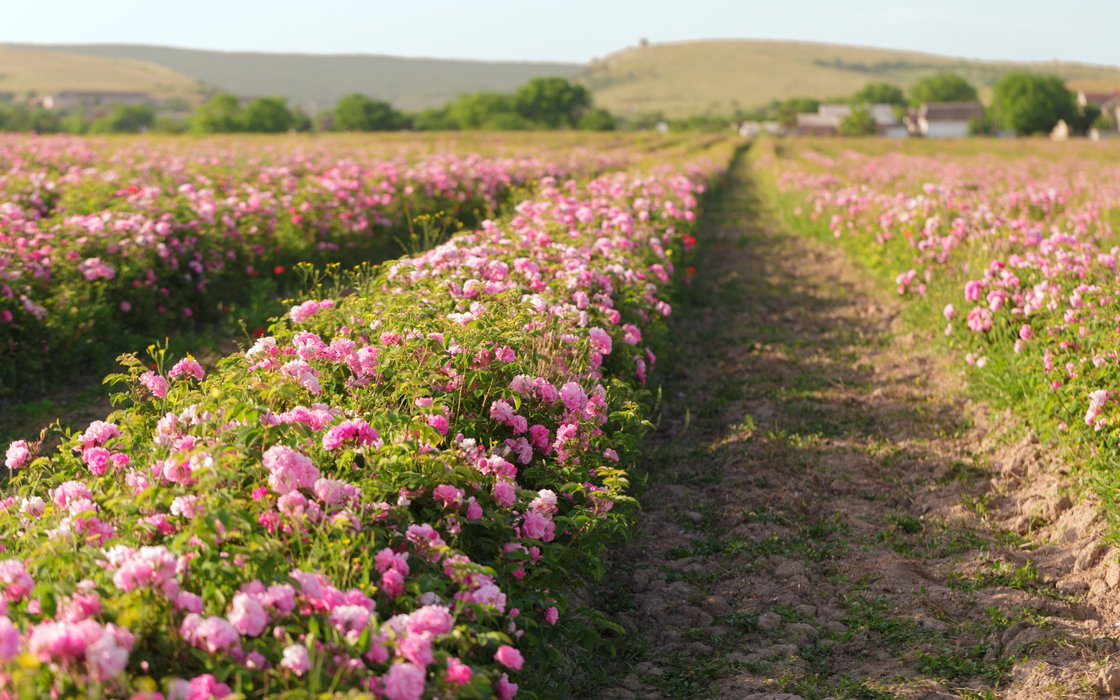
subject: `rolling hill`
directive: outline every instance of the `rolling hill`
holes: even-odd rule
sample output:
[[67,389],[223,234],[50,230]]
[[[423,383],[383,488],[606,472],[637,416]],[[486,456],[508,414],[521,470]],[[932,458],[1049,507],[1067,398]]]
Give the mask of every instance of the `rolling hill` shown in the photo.
[[347,93],[360,92],[392,103],[399,108],[409,110],[438,106],[454,99],[461,93],[485,90],[508,91],[536,76],[574,76],[585,67],[579,64],[502,62],[408,58],[373,55],[327,55],[226,52],[134,45],[59,45],[34,47],[44,52],[61,52],[89,57],[127,59],[165,68],[191,76],[214,88],[243,96],[266,95],[283,95],[295,104],[315,109],[330,106]]
[[203,87],[197,79],[162,65],[124,57],[83,55],[70,52],[45,51],[18,46],[0,45],[0,92],[21,95],[29,93],[46,94],[69,89],[109,91],[135,91],[146,92],[160,99],[181,98],[190,100],[201,94]]
[[661,112],[670,117],[709,113],[726,114],[738,107],[749,108],[766,104],[772,100],[800,96],[823,98],[848,96],[869,82],[890,82],[904,88],[924,76],[943,71],[958,72],[980,89],[983,98],[1000,75],[1015,69],[1054,73],[1070,81],[1071,87],[1091,89],[1120,88],[1120,67],[1055,62],[1035,63],[985,61],[955,58],[915,52],[804,42],[757,40],[713,40],[657,44],[628,48],[593,62],[580,77],[592,90],[598,103],[617,113]]

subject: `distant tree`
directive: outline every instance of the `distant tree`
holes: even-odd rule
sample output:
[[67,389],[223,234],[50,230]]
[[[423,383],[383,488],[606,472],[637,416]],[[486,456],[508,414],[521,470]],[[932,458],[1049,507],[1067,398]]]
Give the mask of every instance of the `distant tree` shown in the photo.
[[998,130],[998,125],[995,120],[991,110],[986,110],[982,116],[974,116],[969,118],[968,125],[968,133],[971,135],[988,135],[995,134]]
[[41,108],[33,108],[28,114],[28,130],[38,133],[58,133],[61,129],[61,118],[60,114],[53,110],[49,110]]
[[795,97],[783,101],[778,107],[776,111],[777,120],[783,125],[788,127],[796,124],[796,115],[800,113],[811,113],[817,111],[821,103],[816,98]]
[[73,134],[84,134],[90,129],[90,121],[84,109],[80,109],[70,113],[62,118],[60,126],[63,132]]
[[536,125],[517,112],[500,112],[493,114],[482,123],[479,128],[488,131],[520,131],[533,129]]
[[258,97],[249,102],[244,109],[241,118],[242,125],[245,131],[260,133],[279,133],[288,131],[296,126],[295,115],[288,107],[284,98],[278,97]]
[[6,105],[0,104],[0,132],[17,131],[18,113],[17,108],[13,105]]
[[1115,120],[1115,112],[1110,110],[1104,112],[1091,124],[1091,128],[1095,128],[1101,130],[1117,130],[1117,124]]
[[390,103],[372,99],[357,92],[340,98],[334,110],[334,129],[340,131],[388,131],[401,129],[407,127],[407,120],[405,116],[394,109]]
[[152,127],[153,131],[158,133],[173,134],[181,134],[186,132],[189,128],[188,122],[182,118],[168,115],[157,115],[156,119]]
[[533,79],[516,90],[513,97],[517,112],[531,122],[549,128],[575,127],[581,115],[591,108],[591,95],[587,88],[559,77],[544,77]]
[[1087,105],[1079,107],[1073,117],[1068,123],[1073,134],[1085,136],[1102,117],[1102,111],[1100,107],[1088,103]]
[[909,89],[910,103],[916,106],[926,103],[951,102],[969,102],[978,100],[978,94],[975,88],[962,77],[954,73],[940,73],[922,78]]
[[1076,103],[1073,93],[1065,87],[1064,81],[1059,76],[1020,72],[1005,74],[993,85],[993,107],[1000,125],[1021,135],[1050,132],[1060,119],[1071,123],[1077,115]]
[[845,136],[859,136],[875,134],[877,130],[876,123],[870,112],[866,107],[859,106],[852,109],[851,113],[842,120],[838,128],[838,134]]
[[292,110],[292,124],[290,129],[299,132],[306,133],[314,130],[314,121],[311,116],[306,113],[303,109],[297,108]]
[[140,105],[116,105],[108,114],[94,120],[90,126],[90,132],[95,133],[138,133],[150,129],[155,121],[155,112],[149,105],[138,104]]
[[191,130],[202,133],[223,133],[234,132],[242,130],[241,112],[237,96],[226,93],[219,93],[198,107],[191,116],[189,120]]
[[413,128],[423,131],[431,131],[454,130],[459,128],[458,124],[452,117],[449,112],[449,108],[447,106],[438,108],[430,108],[409,116]]
[[448,106],[448,116],[458,129],[466,130],[479,129],[488,122],[492,122],[499,114],[517,114],[514,99],[510,95],[494,92],[478,92],[462,95]]
[[597,107],[589,110],[580,116],[577,126],[580,130],[591,131],[614,131],[617,127],[617,119],[607,110],[601,107]]
[[887,83],[880,82],[867,84],[852,96],[851,100],[852,104],[886,104],[904,106],[907,102],[904,92],[898,86]]
[[731,118],[708,115],[695,115],[683,119],[671,120],[670,125],[672,131],[694,131],[711,133],[715,133],[729,129],[731,125]]

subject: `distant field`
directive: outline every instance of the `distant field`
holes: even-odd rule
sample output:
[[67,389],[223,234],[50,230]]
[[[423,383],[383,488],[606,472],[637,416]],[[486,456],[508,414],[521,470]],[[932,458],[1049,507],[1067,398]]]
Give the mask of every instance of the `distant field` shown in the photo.
[[597,103],[621,114],[659,111],[670,117],[707,113],[729,113],[737,107],[748,108],[795,96],[838,97],[850,95],[868,82],[883,81],[905,87],[924,76],[941,71],[956,71],[980,88],[983,96],[999,76],[1011,70],[1023,69],[1057,73],[1075,86],[1096,89],[1120,86],[1120,68],[1066,63],[1023,63],[965,60],[915,52],[786,41],[742,40],[713,40],[649,45],[645,47],[624,49],[592,64],[582,77],[594,92]]
[[197,79],[164,66],[126,58],[82,55],[73,53],[52,52],[8,46],[0,46],[0,92],[48,94],[69,89],[146,92],[160,98],[191,98],[201,94],[202,86]]

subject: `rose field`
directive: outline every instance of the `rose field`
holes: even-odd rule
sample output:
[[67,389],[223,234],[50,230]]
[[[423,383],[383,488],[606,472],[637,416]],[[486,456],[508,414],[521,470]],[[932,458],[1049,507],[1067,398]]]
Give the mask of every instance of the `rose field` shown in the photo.
[[1089,466],[1083,477],[1115,508],[1120,432],[1117,409],[1120,350],[1120,274],[1117,269],[1120,241],[1120,170],[1114,159],[1115,151],[1097,147],[1076,152],[1036,143],[1030,148],[960,149],[947,155],[928,149],[905,153],[805,147],[778,158],[773,152],[759,156],[773,175],[780,203],[793,227],[837,241],[893,286],[916,322],[936,328],[969,371],[969,379],[986,399],[1022,411],[1036,431],[1073,450]]
[[[6,442],[0,499],[0,698],[232,698],[905,698],[1084,697],[1109,690],[1118,629],[1120,475],[1120,170],[1114,145],[1015,141],[762,140],[749,145],[728,135],[562,133],[194,138],[0,136],[0,407]],[[78,386],[87,405],[58,410]]]
[[383,264],[324,274],[248,347],[204,367],[192,356],[129,357],[111,383],[119,410],[77,431],[13,442],[6,452],[0,641],[4,691],[12,696],[212,697],[363,692],[391,698],[514,696],[525,660],[543,657],[554,625],[591,624],[567,604],[572,579],[594,572],[601,549],[633,521],[627,468],[650,406],[645,384],[672,300],[675,260],[692,246],[700,198],[730,157],[730,142],[697,140],[667,150],[651,165],[637,140],[604,148],[526,148],[540,155],[480,155],[457,144],[390,143],[354,150],[354,144],[196,143],[189,149],[166,144],[13,138],[4,142],[4,365],[14,376],[55,367],[40,358],[74,351],[72,341],[135,321],[137,332],[168,330],[200,308],[221,307],[246,277],[281,273],[282,266],[331,260],[340,249],[376,262],[390,237],[417,221],[476,212],[477,228],[446,238],[413,235],[414,254]]

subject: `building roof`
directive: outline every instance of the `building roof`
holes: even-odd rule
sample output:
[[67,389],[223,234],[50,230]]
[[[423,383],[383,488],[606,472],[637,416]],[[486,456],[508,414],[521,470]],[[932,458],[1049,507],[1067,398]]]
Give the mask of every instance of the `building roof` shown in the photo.
[[1105,103],[1110,102],[1120,96],[1120,90],[1098,92],[1082,91],[1078,92],[1078,102],[1083,105],[1088,105],[1103,106]]
[[796,115],[796,126],[806,128],[838,128],[845,115],[813,113],[800,113]]
[[978,102],[944,102],[940,103],[925,103],[919,109],[918,116],[929,121],[966,121],[974,117],[982,117],[984,113],[983,105]]
[[852,105],[845,103],[823,103],[818,106],[818,114],[826,116],[843,118],[852,113]]

